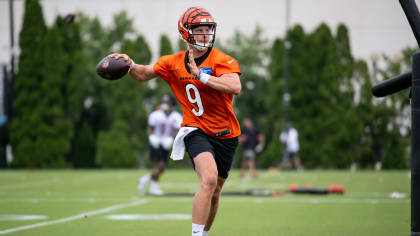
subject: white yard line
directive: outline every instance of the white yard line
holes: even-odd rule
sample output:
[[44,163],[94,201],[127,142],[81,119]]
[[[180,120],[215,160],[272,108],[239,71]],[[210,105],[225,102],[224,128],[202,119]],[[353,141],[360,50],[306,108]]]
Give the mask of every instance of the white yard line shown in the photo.
[[[308,204],[306,203],[315,204],[362,204],[408,204],[411,202],[409,198],[401,199],[385,199],[367,198],[363,199],[357,198],[299,198],[287,198],[277,197],[279,198],[271,197],[255,197],[249,196],[239,197],[221,196],[221,203],[225,202],[234,203],[270,203],[287,203],[299,203]],[[191,202],[193,198],[189,197],[180,197],[171,199],[171,202]],[[157,198],[153,201],[167,201],[168,198],[157,199]]]
[[15,189],[29,188],[33,187],[37,187],[47,185],[56,184],[62,181],[61,180],[60,178],[54,178],[51,180],[45,180],[33,182],[25,182],[18,184],[13,184],[0,186],[0,191],[10,190]]
[[111,214],[104,217],[110,220],[188,220],[192,218],[191,214]]
[[46,226],[54,224],[56,224],[68,222],[80,219],[82,219],[85,217],[92,216],[109,212],[117,210],[128,207],[133,206],[144,204],[148,202],[147,200],[138,200],[136,201],[119,204],[104,208],[92,211],[82,213],[72,216],[60,219],[50,221],[46,221],[33,224],[8,229],[0,231],[0,235],[28,229]]

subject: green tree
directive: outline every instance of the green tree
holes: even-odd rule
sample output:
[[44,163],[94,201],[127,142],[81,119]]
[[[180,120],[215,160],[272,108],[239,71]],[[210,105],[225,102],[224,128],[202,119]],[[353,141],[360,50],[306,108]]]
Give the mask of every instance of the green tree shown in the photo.
[[381,155],[376,147],[382,143],[384,137],[379,130],[377,124],[385,124],[383,121],[384,115],[383,111],[381,116],[377,117],[375,113],[379,115],[378,111],[382,110],[380,104],[375,105],[373,102],[373,97],[371,91],[372,84],[368,66],[366,62],[362,60],[355,62],[354,79],[356,83],[360,84],[360,96],[357,98],[358,102],[356,112],[362,123],[360,140],[357,142],[358,146],[354,151],[354,163],[357,164],[363,168],[372,167],[374,163]]
[[[375,104],[372,121],[373,126],[369,130],[375,139],[372,144],[372,148],[374,155],[372,158],[364,160],[363,165],[372,166],[375,162],[379,161],[383,163],[383,168],[392,169],[407,168],[410,159],[409,152],[406,151],[409,147],[411,128],[410,130],[411,115],[411,111],[408,97],[409,89],[389,96],[384,98],[372,98],[371,103]],[[384,64],[383,69],[379,68],[379,73],[376,79],[380,81],[391,78],[404,72],[411,70],[411,57],[418,48],[405,48],[402,52],[395,56],[391,57],[384,55],[382,57]]]
[[[267,93],[270,91],[271,81],[266,69],[267,65],[267,56],[269,47],[268,40],[263,37],[263,31],[258,25],[251,35],[246,35],[238,31],[236,31],[231,39],[224,45],[218,42],[216,46],[237,60],[240,66],[242,75],[241,76],[242,92],[237,96],[235,96],[234,105],[239,121],[246,117],[250,117],[259,128],[268,138],[268,142],[270,142],[273,129],[269,126],[274,123],[269,114],[273,111],[269,104],[270,97]],[[262,156],[258,157],[259,166],[266,167],[270,165],[277,156],[268,154],[268,156],[266,151]],[[242,157],[240,149],[235,159],[236,166],[238,166]]]
[[85,83],[84,79],[87,70],[86,66],[86,60],[84,55],[80,30],[80,24],[76,22],[71,23],[67,23],[59,16],[56,22],[56,27],[63,39],[62,46],[64,51],[65,69],[65,84],[62,90],[62,94],[65,99],[65,105],[64,105],[66,116],[72,120],[73,126],[79,121],[83,107],[83,101],[86,95]]
[[160,40],[160,56],[168,55],[173,54],[173,50],[171,44],[171,43],[167,35],[161,35]]
[[125,134],[129,128],[125,123],[119,120],[114,123],[110,130],[99,133],[98,144],[98,160],[102,167],[111,168],[129,168],[135,167],[137,162],[135,158],[136,154],[132,146],[132,141]]
[[[59,25],[63,23],[59,16],[55,26],[48,30],[46,36],[42,42],[43,60],[44,64],[42,68],[42,80],[40,89],[42,94],[42,102],[37,106],[41,111],[41,121],[38,125],[39,129],[38,131],[37,146],[34,156],[38,157],[41,166],[59,166],[63,164],[66,156],[70,150],[70,146],[73,135],[73,130],[72,121],[70,117],[66,115],[65,109],[67,96],[65,94],[67,81],[66,78],[67,56],[64,50],[64,38],[59,29]],[[54,63],[49,62],[54,57]]]
[[39,124],[42,123],[42,114],[43,110],[39,108],[39,104],[42,103],[43,95],[42,93],[43,71],[39,69],[44,67],[43,56],[43,45],[41,45],[47,30],[41,8],[38,0],[27,0],[25,3],[25,10],[22,27],[19,38],[20,53],[18,63],[18,72],[15,78],[14,85],[14,90],[15,98],[14,103],[15,115],[11,125],[11,143],[13,148],[14,158],[12,165],[16,167],[36,167],[41,164],[36,160],[41,157],[33,155],[38,147]]
[[[170,88],[166,82],[162,79],[158,78],[150,83],[157,84],[152,88],[156,88],[157,89],[153,89],[153,94],[154,92],[155,97],[159,98],[163,96],[165,94],[172,94],[172,92]],[[169,55],[173,54],[174,53],[172,48],[171,43],[167,35],[161,35],[160,40],[160,56]]]
[[187,49],[187,45],[183,39],[179,38],[177,41],[178,48],[178,52],[183,51]]
[[[353,150],[355,150],[358,142],[360,140],[362,123],[357,115],[354,111],[356,110],[356,105],[354,102],[354,97],[355,95],[353,83],[354,60],[350,48],[350,41],[347,28],[343,25],[339,25],[337,29],[337,34],[335,38],[335,45],[337,54],[337,58],[334,63],[337,84],[332,89],[333,92],[331,102],[334,108],[328,116],[331,120],[331,131],[335,131],[334,135],[327,135],[326,143],[331,145],[331,148],[327,154],[329,158],[330,167],[341,168],[348,168],[354,160],[354,155]],[[352,130],[348,128],[352,126]],[[337,158],[332,158],[334,156]]]
[[[70,119],[72,134],[70,138],[71,149],[66,161],[73,161],[77,162],[77,159],[91,160],[85,163],[94,162],[94,155],[90,156],[75,156],[83,153],[89,153],[92,147],[88,148],[86,144],[83,148],[87,149],[86,152],[80,152],[77,148],[77,137],[73,134],[81,132],[78,129],[82,128],[80,120],[83,110],[83,102],[87,93],[85,78],[87,72],[85,55],[84,55],[80,30],[80,24],[77,22],[66,22],[59,16],[54,27],[58,30],[62,38],[63,57],[62,58],[65,71],[63,75],[63,83],[61,89],[61,93],[64,99],[63,106],[66,118]],[[76,166],[81,167],[79,163],[74,163]]]
[[[291,46],[290,50],[289,69],[290,78],[289,85],[291,98],[289,107],[291,120],[299,132],[300,146],[300,155],[305,166],[310,168],[317,167],[336,167],[343,168],[349,166],[354,159],[352,151],[360,136],[359,132],[347,128],[360,126],[360,122],[357,117],[352,111],[355,107],[353,103],[354,95],[354,88],[351,83],[354,64],[351,54],[348,32],[344,25],[340,25],[337,30],[337,37],[333,36],[328,26],[322,23],[313,33],[306,34],[301,26],[294,26],[288,33],[288,40]],[[276,155],[281,155],[281,149],[278,145],[278,136],[283,124],[283,106],[282,101],[283,89],[285,82],[283,77],[284,41],[278,38],[273,44],[269,72],[273,80],[271,86],[271,98],[270,107],[276,112],[272,115],[277,117],[278,126],[271,125],[276,131],[272,138],[274,142],[267,145],[273,145],[272,151],[279,150]]]
[[73,167],[78,168],[87,168],[85,167],[91,168],[96,166],[95,153],[95,148],[94,150],[96,140],[93,134],[92,128],[85,120],[77,130],[73,144],[74,149],[73,152]]
[[[97,158],[102,166],[109,167],[135,167],[137,162],[137,157],[138,153],[143,153],[142,150],[147,149],[147,136],[146,132],[147,128],[147,116],[149,108],[147,106],[149,100],[153,99],[151,90],[147,83],[139,83],[126,76],[122,79],[117,81],[105,81],[104,88],[108,94],[104,101],[105,106],[107,111],[113,111],[108,113],[109,127],[99,130],[97,153]],[[131,56],[133,60],[140,64],[149,64],[151,59],[151,52],[143,36],[139,35],[133,40],[123,36],[134,32],[131,27],[126,27],[126,23],[131,19],[125,19],[126,14],[118,14],[115,18],[115,24],[108,32],[111,34],[118,31],[121,36],[118,41],[116,41],[111,45],[115,50]],[[120,158],[118,152],[125,157]],[[121,138],[116,139],[116,137],[125,137]],[[118,49],[115,45],[119,45]],[[113,141],[113,145],[109,144]]]
[[[82,108],[82,115],[76,129],[76,136],[73,145],[72,159],[75,167],[81,167],[82,164],[100,163],[97,159],[98,153],[97,153],[99,142],[98,143],[99,132],[110,129],[112,122],[111,117],[113,112],[107,108],[111,96],[113,83],[104,80],[97,76],[95,69],[97,64],[103,57],[111,52],[111,47],[118,44],[118,40],[121,42],[127,33],[122,28],[132,32],[131,23],[125,21],[121,15],[126,16],[126,14],[121,14],[114,16],[114,22],[118,21],[129,25],[121,25],[120,29],[108,28],[104,28],[101,24],[98,18],[90,18],[80,13],[76,18],[76,22],[80,27],[80,34],[84,36],[81,38],[86,71],[83,77],[83,85],[85,86],[84,105]],[[92,146],[82,145],[86,150],[81,153],[78,149],[82,144],[80,140],[90,140],[84,135],[89,135],[90,129],[94,140],[88,143]],[[82,154],[89,155],[93,154],[93,156],[78,156]],[[122,34],[120,38],[118,32]],[[87,161],[86,159],[92,159]]]
[[[110,126],[109,115],[106,108],[106,102],[109,97],[110,91],[107,81],[99,78],[96,73],[96,65],[104,56],[110,54],[111,48],[107,35],[107,29],[103,28],[101,24],[97,18],[92,19],[82,14],[78,14],[76,21],[80,27],[80,34],[83,35],[82,40],[82,46],[85,60],[84,60],[86,71],[84,77],[84,84],[86,93],[84,99],[87,103],[87,106],[83,107],[82,116],[80,123],[87,122],[92,129],[94,136],[96,140],[99,131],[107,128]],[[94,148],[96,151],[96,146]]]

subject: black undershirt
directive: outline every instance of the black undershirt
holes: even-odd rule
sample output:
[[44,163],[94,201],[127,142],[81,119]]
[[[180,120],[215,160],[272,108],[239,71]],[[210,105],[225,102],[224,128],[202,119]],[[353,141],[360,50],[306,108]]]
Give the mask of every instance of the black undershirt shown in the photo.
[[[195,58],[194,60],[198,68],[200,66],[209,55],[212,49],[213,48],[208,48],[207,52],[205,54],[198,58]],[[189,59],[189,52],[187,49],[186,54],[184,60],[184,64],[187,71],[187,72],[191,74],[191,73],[190,69],[188,65]]]

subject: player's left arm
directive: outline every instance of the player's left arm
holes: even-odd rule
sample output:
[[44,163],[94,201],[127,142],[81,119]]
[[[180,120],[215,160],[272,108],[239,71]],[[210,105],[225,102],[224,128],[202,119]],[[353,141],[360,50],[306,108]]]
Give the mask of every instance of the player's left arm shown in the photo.
[[239,76],[237,73],[227,73],[229,74],[224,74],[219,77],[214,76],[210,76],[207,82],[207,85],[216,90],[227,93],[236,95],[240,93],[241,89],[241,84]]
[[256,137],[258,144],[255,149],[257,152],[261,152],[264,149],[265,145],[265,135],[262,133],[258,133],[256,136]]
[[265,135],[261,133],[260,134],[259,133],[257,137],[258,143],[258,144],[262,146],[263,148],[265,145]]
[[194,60],[193,53],[190,49],[189,56],[189,61],[188,65],[192,74],[195,77],[212,88],[218,91],[224,92],[229,94],[233,94],[238,95],[241,91],[241,85],[240,78],[238,73],[227,73],[222,75],[218,77],[206,74],[201,74]]

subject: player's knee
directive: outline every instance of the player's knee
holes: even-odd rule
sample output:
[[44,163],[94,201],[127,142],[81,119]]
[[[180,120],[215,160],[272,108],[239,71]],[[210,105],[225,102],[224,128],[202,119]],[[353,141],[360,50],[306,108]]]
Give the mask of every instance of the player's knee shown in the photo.
[[209,191],[214,192],[217,186],[217,176],[204,176],[202,179],[201,184],[203,187]]

